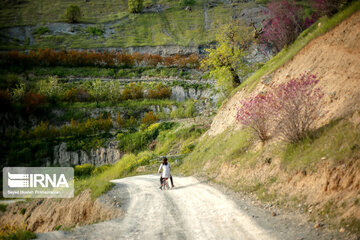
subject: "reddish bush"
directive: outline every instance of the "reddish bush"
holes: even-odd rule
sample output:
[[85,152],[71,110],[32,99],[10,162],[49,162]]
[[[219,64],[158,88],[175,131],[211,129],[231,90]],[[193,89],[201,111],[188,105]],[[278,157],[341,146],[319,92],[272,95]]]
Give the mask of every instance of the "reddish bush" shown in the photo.
[[24,104],[27,112],[29,113],[33,113],[40,108],[41,108],[44,103],[46,103],[46,98],[43,96],[37,93],[33,93],[31,90],[25,94],[23,101]]
[[168,66],[195,67],[198,65],[198,56],[194,54],[188,57],[177,55],[171,57],[163,58],[162,56],[155,54],[156,55],[146,54],[142,55],[139,53],[129,54],[124,51],[122,52],[101,52],[79,51],[72,50],[68,51],[59,51],[48,49],[42,49],[35,51],[30,51],[27,53],[20,53],[16,51],[12,51],[7,53],[0,53],[0,64],[5,66],[16,65],[24,67],[35,66],[67,66],[71,67],[88,66],[92,66],[115,67],[113,66],[130,67],[135,65],[157,66],[158,64],[162,64]]
[[156,122],[157,120],[158,122],[158,117],[151,111],[146,113],[145,114],[141,121],[143,123],[141,124],[149,125]]
[[269,20],[265,23],[264,30],[260,39],[264,42],[272,45],[279,51],[286,45],[294,41],[303,29],[303,22],[302,20],[303,12],[302,8],[298,6],[293,2],[289,0],[283,0],[279,1],[275,1],[268,4],[268,10]]
[[238,108],[237,115],[237,119],[240,123],[253,129],[256,133],[260,140],[264,142],[269,139],[270,135],[271,116],[272,116],[274,109],[274,96],[270,93],[264,93],[266,94],[261,94],[251,97],[245,99],[240,102],[241,106]]
[[156,55],[151,55],[146,53],[146,54],[143,55],[143,61],[145,65],[155,67],[160,63],[162,63],[163,59],[160,55],[154,54]]
[[164,85],[159,83],[155,88],[156,89],[150,89],[147,94],[146,97],[152,99],[162,99],[169,98],[171,95],[171,88],[168,87]]
[[138,66],[140,65],[143,60],[143,55],[137,52],[135,52],[132,57],[133,57],[134,61],[134,63]]
[[313,125],[313,123],[320,117],[319,103],[324,95],[320,88],[315,88],[315,86],[319,81],[316,75],[308,74],[304,74],[297,78],[292,79],[288,82],[280,85],[273,91],[276,97],[277,114],[278,128],[279,133],[287,140],[290,142],[296,142],[302,139],[309,131]]
[[237,113],[237,120],[241,123],[254,129],[260,139],[264,141],[269,138],[270,126],[272,122],[276,127],[277,132],[285,139],[290,142],[295,142],[299,141],[305,137],[312,127],[314,123],[320,116],[319,103],[324,95],[320,88],[314,88],[318,82],[317,76],[310,74],[304,74],[297,78],[292,79],[288,82],[281,84],[271,92],[247,98],[242,101]]
[[90,95],[86,90],[78,88],[77,89],[73,88],[72,89],[68,89],[65,93],[64,100],[70,102],[84,102],[89,100],[90,99]]
[[313,13],[310,17],[306,17],[303,24],[304,28],[305,29],[309,27],[317,21],[319,17],[318,16],[315,12],[314,15]]
[[120,112],[118,112],[117,115],[116,122],[118,127],[120,128],[125,126],[126,122],[124,118],[122,117]]

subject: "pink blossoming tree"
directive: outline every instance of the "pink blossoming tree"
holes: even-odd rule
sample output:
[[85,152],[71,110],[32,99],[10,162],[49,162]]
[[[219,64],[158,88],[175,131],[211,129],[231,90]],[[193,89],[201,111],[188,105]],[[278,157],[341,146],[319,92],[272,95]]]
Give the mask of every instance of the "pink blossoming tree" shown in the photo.
[[320,117],[321,113],[319,107],[320,101],[324,95],[320,88],[315,86],[319,81],[315,74],[302,74],[300,77],[292,79],[288,82],[281,84],[273,90],[276,98],[276,104],[277,112],[276,117],[277,125],[277,129],[281,136],[290,142],[297,142],[307,135],[316,120]]

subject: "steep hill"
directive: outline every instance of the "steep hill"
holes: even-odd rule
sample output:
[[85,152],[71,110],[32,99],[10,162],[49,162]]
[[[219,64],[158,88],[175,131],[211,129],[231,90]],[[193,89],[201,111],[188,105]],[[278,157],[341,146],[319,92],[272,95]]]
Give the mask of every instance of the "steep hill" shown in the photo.
[[[360,44],[359,40],[360,36],[360,12],[358,12],[351,17],[343,22],[336,28],[322,36],[314,40],[303,49],[287,64],[270,75],[264,76],[261,81],[250,94],[256,94],[262,91],[266,91],[273,86],[286,81],[303,73],[310,72],[317,75],[320,79],[319,83],[326,95],[323,107],[326,113],[318,124],[320,126],[327,123],[331,120],[339,118],[360,108],[360,89],[358,88],[360,81]],[[208,133],[211,137],[221,133],[229,127],[237,126],[235,117],[238,104],[241,99],[248,94],[247,88],[235,94],[227,103],[223,105],[218,114],[214,119],[212,126]]]
[[[360,84],[360,11],[357,12],[327,33],[312,41],[296,55],[293,59],[271,74],[263,77],[254,88],[247,85],[239,91],[221,107],[210,128],[189,157],[185,159],[183,170],[191,174],[197,172],[205,175],[237,191],[241,190],[253,194],[258,199],[307,213],[310,220],[317,221],[344,230],[360,233],[360,147]],[[321,79],[318,84],[325,93],[325,97],[318,105],[323,114],[317,122],[312,137],[296,144],[291,144],[284,142],[277,136],[265,144],[255,141],[251,133],[237,122],[235,117],[240,100],[249,95],[259,93],[299,75],[308,72],[315,74]]]

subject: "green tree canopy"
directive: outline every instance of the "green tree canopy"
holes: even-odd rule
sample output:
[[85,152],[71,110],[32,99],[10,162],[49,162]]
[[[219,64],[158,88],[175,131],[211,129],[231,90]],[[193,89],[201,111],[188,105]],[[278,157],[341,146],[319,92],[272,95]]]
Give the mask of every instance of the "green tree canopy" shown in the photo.
[[143,4],[144,0],[128,0],[128,9],[130,13],[139,13],[141,12],[143,8]]
[[67,21],[71,23],[75,23],[79,22],[80,18],[81,18],[81,14],[80,7],[76,5],[70,5],[66,10],[66,17]]
[[202,69],[210,70],[210,75],[216,79],[218,88],[225,94],[229,93],[232,89],[241,83],[241,78],[246,76],[252,68],[245,58],[247,56],[249,47],[252,45],[254,39],[253,36],[253,29],[238,21],[232,21],[232,22],[223,26],[222,27],[216,37],[217,44],[217,48],[211,48],[206,50],[208,54],[206,58],[202,60],[201,65]]

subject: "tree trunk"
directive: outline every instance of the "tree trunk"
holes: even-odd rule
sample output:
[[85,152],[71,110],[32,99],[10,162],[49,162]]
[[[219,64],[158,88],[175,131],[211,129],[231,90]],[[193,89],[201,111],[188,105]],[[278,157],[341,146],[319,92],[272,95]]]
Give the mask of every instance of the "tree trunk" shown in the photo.
[[230,68],[231,74],[232,74],[232,78],[233,86],[236,87],[240,85],[241,83],[240,79],[235,70],[236,69]]

